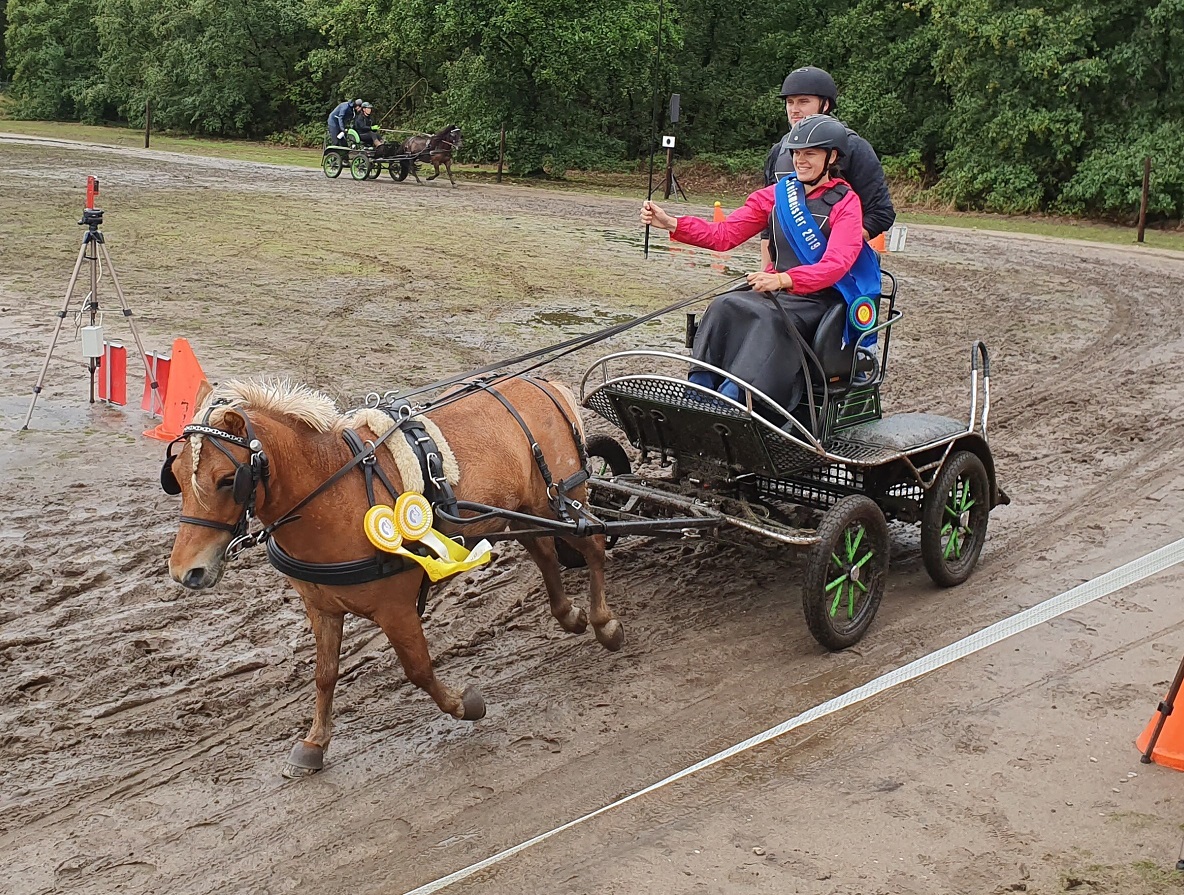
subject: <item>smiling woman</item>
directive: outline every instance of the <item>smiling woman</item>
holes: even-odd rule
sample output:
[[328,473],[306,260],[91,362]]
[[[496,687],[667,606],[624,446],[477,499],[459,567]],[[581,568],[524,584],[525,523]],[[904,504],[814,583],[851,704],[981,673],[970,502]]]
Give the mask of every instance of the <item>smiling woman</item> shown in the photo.
[[[799,121],[790,132],[796,174],[751,195],[745,205],[718,223],[670,215],[649,200],[642,205],[641,221],[670,231],[674,240],[720,251],[729,250],[772,226],[772,261],[762,270],[748,274],[748,287],[719,296],[707,309],[694,337],[693,357],[737,375],[792,412],[804,396],[807,377],[803,344],[810,343],[821,319],[832,307],[863,295],[879,295],[878,261],[863,241],[860,199],[835,172],[847,146],[845,126],[826,115],[813,115]],[[704,369],[691,372],[691,379],[739,401],[740,386]],[[871,266],[864,289],[848,282],[852,269],[862,257]]]

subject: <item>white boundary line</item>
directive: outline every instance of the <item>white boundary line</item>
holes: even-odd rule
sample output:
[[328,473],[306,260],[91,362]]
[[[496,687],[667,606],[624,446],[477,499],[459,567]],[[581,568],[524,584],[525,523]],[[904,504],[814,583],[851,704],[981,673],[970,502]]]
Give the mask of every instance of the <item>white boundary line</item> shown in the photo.
[[1184,539],[1180,539],[1113,570],[989,626],[939,650],[926,655],[730,747],[623,798],[471,865],[409,891],[405,895],[431,895],[573,827],[818,719],[829,715],[942,667],[1166,569],[1184,560]]

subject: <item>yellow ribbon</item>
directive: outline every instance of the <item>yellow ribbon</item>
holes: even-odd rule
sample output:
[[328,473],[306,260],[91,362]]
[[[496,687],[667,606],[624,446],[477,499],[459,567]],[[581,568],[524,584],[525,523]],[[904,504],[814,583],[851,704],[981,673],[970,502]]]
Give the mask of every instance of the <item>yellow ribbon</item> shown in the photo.
[[[424,496],[416,492],[405,492],[399,496],[394,507],[380,505],[372,506],[365,516],[363,526],[368,539],[377,549],[407,558],[421,566],[432,581],[436,582],[487,563],[491,560],[491,545],[484,538],[470,550],[432,527],[433,518],[430,504]],[[406,541],[421,543],[436,556],[422,556],[406,549],[402,544]]]

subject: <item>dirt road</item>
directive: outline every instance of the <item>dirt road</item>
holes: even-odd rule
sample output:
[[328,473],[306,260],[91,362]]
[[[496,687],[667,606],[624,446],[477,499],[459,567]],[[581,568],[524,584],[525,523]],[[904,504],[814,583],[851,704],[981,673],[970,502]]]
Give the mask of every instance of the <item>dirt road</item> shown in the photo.
[[[425,627],[442,677],[481,683],[490,714],[474,726],[442,717],[408,682],[376,627],[349,621],[328,769],[302,782],[281,779],[281,763],[312,717],[312,639],[295,595],[258,554],[243,559],[213,592],[185,592],[166,577],[178,506],[156,484],[163,445],[140,437],[148,418],[89,405],[70,319],[28,432],[20,428],[78,246],[85,174],[99,175],[111,255],[149,349],[188,337],[210,378],[287,373],[355,405],[366,392],[420,382],[578,333],[717,285],[754,263],[750,248],[721,262],[704,253],[670,253],[664,236],[643,261],[635,202],[515,188],[327,180],[317,171],[0,138],[0,416],[0,853],[6,893],[401,893],[585,813],[888,670],[1181,536],[1184,260],[1165,253],[925,227],[911,227],[907,253],[890,258],[906,316],[893,338],[887,408],[966,414],[970,339],[983,338],[992,349],[992,448],[1012,505],[996,511],[979,571],[961,588],[941,592],[924,575],[914,531],[898,530],[889,590],[874,626],[857,649],[825,655],[800,618],[800,558],[750,543],[627,541],[613,551],[607,581],[629,641],[618,655],[554,625],[535,569],[515,550],[433,595]],[[1139,764],[1132,740],[1149,718],[1184,650],[1181,574],[1173,570],[570,831],[450,890],[468,893],[839,893],[1174,892],[1181,774]],[[680,319],[634,330],[607,346],[677,344]],[[129,340],[107,279],[100,286],[109,334]],[[553,372],[575,379],[592,358],[579,357]]]

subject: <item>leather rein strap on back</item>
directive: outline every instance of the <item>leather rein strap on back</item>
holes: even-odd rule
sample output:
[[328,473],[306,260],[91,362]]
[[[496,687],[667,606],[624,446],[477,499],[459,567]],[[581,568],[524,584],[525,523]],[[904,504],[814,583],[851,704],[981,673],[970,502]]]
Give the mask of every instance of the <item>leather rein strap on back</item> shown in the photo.
[[549,397],[559,410],[572,432],[580,460],[580,469],[569,478],[555,483],[540,446],[525,421],[516,409],[498,390],[488,383],[476,383],[480,388],[497,399],[516,421],[526,436],[533,458],[546,486],[548,501],[552,509],[561,521],[576,524],[575,536],[587,535],[588,521],[583,512],[583,507],[581,503],[568,497],[567,492],[581,484],[589,478],[586,449],[577,427],[552,393],[540,383],[528,377],[520,376],[519,378],[533,385]]

